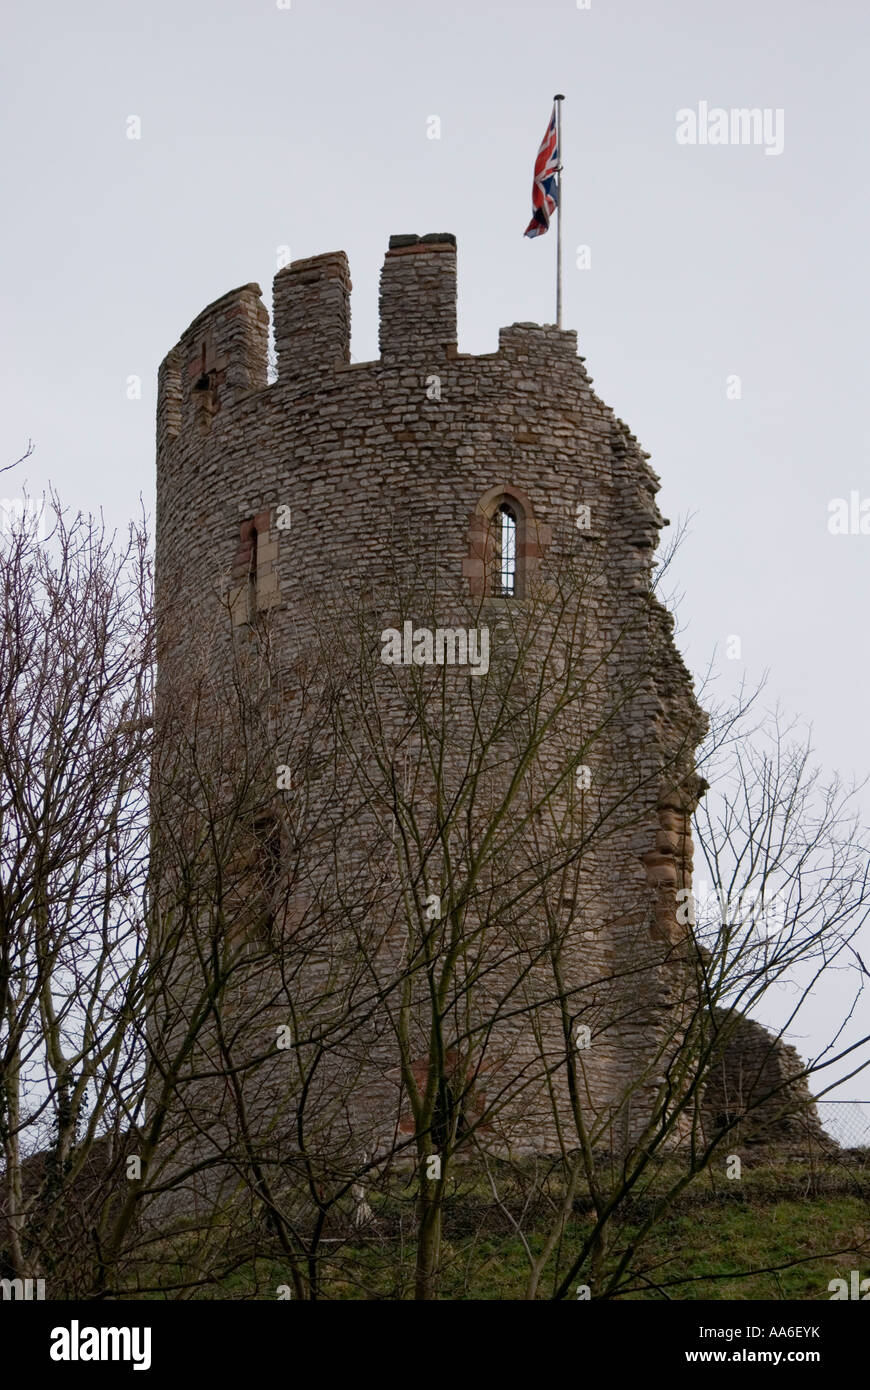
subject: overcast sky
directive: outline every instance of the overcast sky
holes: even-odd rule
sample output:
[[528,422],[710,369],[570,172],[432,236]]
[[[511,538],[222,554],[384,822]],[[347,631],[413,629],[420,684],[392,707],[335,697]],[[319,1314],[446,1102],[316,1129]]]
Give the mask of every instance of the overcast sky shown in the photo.
[[[812,723],[820,761],[849,777],[869,774],[867,586],[870,535],[832,535],[827,527],[832,498],[870,498],[868,467],[868,52],[870,9],[863,0],[657,0],[527,0],[289,0],[102,0],[6,2],[1,62],[3,224],[2,463],[36,444],[26,475],[36,493],[51,479],[67,503],[124,522],[142,497],[153,507],[155,386],[158,363],[198,311],[235,285],[258,280],[268,301],[280,246],[295,258],[343,248],[352,263],[354,360],[377,356],[377,279],[390,233],[452,231],[459,240],[459,350],[493,352],[501,324],[554,321],[554,236],[526,240],[532,165],[557,90],[564,101],[565,326],[575,328],[597,391],[651,451],[665,516],[694,515],[677,567],[683,652],[696,670],[719,645],[724,683],[768,673],[768,696]],[[778,138],[755,144],[678,143],[678,111],[765,109]],[[142,400],[127,400],[127,379],[141,376]],[[740,637],[741,659],[725,659],[727,637]],[[590,268],[576,267],[578,246],[589,247]],[[860,1080],[847,1093],[870,1096]]]

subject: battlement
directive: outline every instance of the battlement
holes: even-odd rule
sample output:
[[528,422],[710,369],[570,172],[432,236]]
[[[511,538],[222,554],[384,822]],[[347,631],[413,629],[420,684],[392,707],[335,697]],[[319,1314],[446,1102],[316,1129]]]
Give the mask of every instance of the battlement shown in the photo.
[[266,386],[268,313],[262,301],[260,285],[252,283],[228,292],[200,313],[161,364],[158,381],[158,438],[192,432],[207,433],[213,416],[234,404],[241,395]]
[[[247,284],[224,295],[199,314],[161,364],[158,387],[158,444],[167,443],[182,432],[189,437],[210,432],[214,418],[250,393],[267,388],[268,313],[257,284]],[[389,369],[409,364],[433,373],[457,357],[457,238],[449,233],[391,235],[380,276],[379,299],[379,359],[373,364]],[[341,250],[294,261],[276,274],[273,284],[273,324],[278,376],[270,388],[297,398],[323,385],[350,363],[351,282],[348,258]],[[542,351],[578,362],[576,332],[522,322],[500,330],[499,353],[516,359]]]
[[276,275],[273,286],[274,335],[278,361],[278,379],[281,384],[305,390],[336,366],[350,362],[350,295],[352,287],[347,257],[343,250],[293,262]]
[[381,275],[380,286],[380,357],[385,365],[393,365],[409,359],[427,358],[435,368],[457,353],[457,274],[455,237],[449,234],[430,234],[423,237],[412,235],[391,236]]

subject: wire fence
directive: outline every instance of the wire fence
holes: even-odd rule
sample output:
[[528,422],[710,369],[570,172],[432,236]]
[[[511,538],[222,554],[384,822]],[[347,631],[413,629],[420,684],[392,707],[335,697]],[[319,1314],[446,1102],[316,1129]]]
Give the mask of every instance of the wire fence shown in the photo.
[[825,1132],[843,1148],[848,1149],[870,1147],[870,1101],[837,1100],[827,1101],[817,1101],[817,1109],[820,1121]]

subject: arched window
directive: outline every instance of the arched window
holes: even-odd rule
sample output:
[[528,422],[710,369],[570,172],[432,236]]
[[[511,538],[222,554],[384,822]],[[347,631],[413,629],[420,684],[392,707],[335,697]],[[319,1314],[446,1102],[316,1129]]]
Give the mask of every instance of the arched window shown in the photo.
[[516,510],[507,502],[501,502],[496,517],[495,555],[497,560],[493,581],[493,588],[495,595],[505,597],[515,597],[517,592],[517,556],[518,522]]
[[493,487],[481,497],[469,518],[468,551],[463,560],[463,574],[467,579],[471,595],[481,597],[526,599],[541,558],[552,537],[550,527],[536,520],[530,497],[513,484],[501,484]]

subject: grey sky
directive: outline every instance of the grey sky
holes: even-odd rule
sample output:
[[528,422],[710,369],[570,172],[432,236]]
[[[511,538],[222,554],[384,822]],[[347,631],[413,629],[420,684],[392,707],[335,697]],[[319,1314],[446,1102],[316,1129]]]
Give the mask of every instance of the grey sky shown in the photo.
[[[863,779],[870,769],[865,687],[868,658],[866,599],[870,536],[828,534],[828,500],[870,491],[866,410],[868,55],[870,12],[862,0],[738,0],[714,5],[693,0],[595,0],[583,11],[571,0],[437,0],[296,0],[284,11],[272,0],[84,0],[31,4],[6,5],[0,76],[5,137],[2,147],[4,292],[2,462],[17,457],[29,435],[37,446],[26,475],[37,492],[50,477],[68,503],[124,521],[142,494],[152,507],[155,381],[158,362],[203,306],[237,284],[259,280],[268,303],[277,247],[288,244],[294,258],[343,247],[353,274],[353,357],[375,357],[377,278],[390,233],[448,230],[459,237],[460,350],[493,351],[499,326],[519,320],[553,321],[553,236],[526,241],[532,163],[557,90],[565,92],[565,326],[576,327],[597,390],[638,435],[664,482],[659,502],[666,516],[696,513],[677,568],[683,651],[696,669],[732,633],[742,638],[742,661],[723,661],[723,683],[769,670],[769,695],[812,721],[822,762]],[[770,157],[761,146],[680,146],[675,139],[677,110],[709,106],[783,108],[784,152]],[[141,376],[142,400],[126,400],[126,379]],[[576,246],[591,247],[591,269],[575,268]],[[741,377],[742,399],[726,398],[728,374]],[[141,118],[141,140],[127,139],[128,116]],[[426,138],[430,115],[441,118],[441,139]]]

